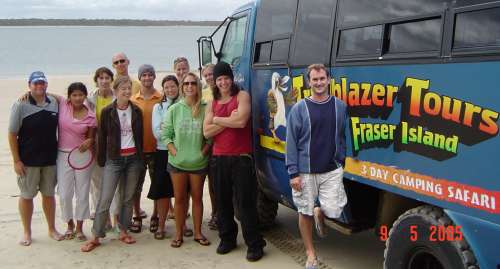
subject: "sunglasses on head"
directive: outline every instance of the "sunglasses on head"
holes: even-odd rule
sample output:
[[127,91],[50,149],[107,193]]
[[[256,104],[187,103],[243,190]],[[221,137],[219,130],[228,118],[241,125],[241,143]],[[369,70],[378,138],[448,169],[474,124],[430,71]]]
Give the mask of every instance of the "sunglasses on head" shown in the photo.
[[113,62],[115,65],[122,64],[126,62],[126,59],[121,59]]
[[197,82],[195,81],[186,81],[182,83],[184,84],[182,85],[186,86],[191,85],[196,86],[197,84]]

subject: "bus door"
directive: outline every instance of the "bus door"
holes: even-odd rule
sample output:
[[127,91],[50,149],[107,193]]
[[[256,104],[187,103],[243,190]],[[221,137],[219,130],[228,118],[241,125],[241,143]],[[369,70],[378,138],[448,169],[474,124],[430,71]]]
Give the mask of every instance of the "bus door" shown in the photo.
[[306,94],[303,72],[310,63],[320,63],[329,64],[336,1],[328,0],[281,0],[279,1],[262,1],[257,11],[252,75],[253,107],[253,115],[256,134],[255,138],[257,147],[256,153],[257,173],[266,178],[260,182],[268,192],[287,206],[293,207],[289,178],[285,165],[286,115],[292,106]]
[[251,48],[248,34],[249,24],[250,10],[247,9],[232,16],[228,24],[221,47],[219,57],[219,61],[223,61],[231,65],[233,69],[235,81],[237,83],[247,90],[250,88],[248,77],[249,69],[249,61]]
[[285,98],[291,90],[291,83],[287,61],[289,53],[291,38],[294,26],[297,6],[297,0],[280,0],[278,1],[260,1],[257,11],[252,68],[252,105],[256,167],[256,172],[262,189],[267,195],[288,206],[293,207],[287,173],[284,164],[285,157],[286,119],[287,102]]

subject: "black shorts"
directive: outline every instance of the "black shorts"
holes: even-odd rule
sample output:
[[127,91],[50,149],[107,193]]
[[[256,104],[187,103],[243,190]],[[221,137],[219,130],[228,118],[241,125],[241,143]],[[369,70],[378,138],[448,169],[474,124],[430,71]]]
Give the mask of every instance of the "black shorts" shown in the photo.
[[185,170],[175,167],[170,164],[168,164],[167,169],[168,172],[173,173],[184,173],[202,175],[206,175],[208,171],[207,167],[206,167],[202,169],[190,171],[189,170]]
[[170,175],[167,171],[168,159],[168,150],[156,150],[154,157],[154,175],[151,181],[150,189],[148,193],[147,197],[152,200],[157,200],[163,198],[170,198],[174,197],[174,194],[172,182]]

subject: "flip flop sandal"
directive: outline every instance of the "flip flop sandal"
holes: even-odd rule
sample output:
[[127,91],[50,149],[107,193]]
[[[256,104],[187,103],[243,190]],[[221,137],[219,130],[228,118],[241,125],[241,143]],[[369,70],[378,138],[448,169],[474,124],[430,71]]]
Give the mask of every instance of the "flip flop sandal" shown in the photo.
[[167,215],[167,219],[175,219],[175,214],[169,213]]
[[71,240],[75,238],[75,232],[71,230],[67,230],[64,234],[64,239],[67,240]]
[[136,243],[136,240],[131,237],[130,235],[125,235],[127,236],[120,237],[119,240],[124,243],[127,244],[132,244]]
[[81,232],[77,232],[79,233],[76,233],[76,239],[81,242],[87,241],[87,237]]
[[190,237],[194,235],[192,234],[194,234],[192,229],[188,228],[184,229],[183,235],[186,237]]
[[209,241],[208,240],[208,239],[204,237],[200,238],[196,239],[195,237],[194,241],[203,246],[208,246],[212,243]]
[[102,244],[93,241],[85,243],[81,248],[81,251],[84,252],[89,252],[93,250]]
[[208,226],[210,230],[216,230],[218,229],[217,224],[217,218],[214,216],[212,216],[208,223]]
[[135,233],[140,233],[142,230],[142,218],[140,217],[133,217],[133,222],[129,227],[129,231]]
[[30,246],[32,242],[31,240],[30,240],[23,239],[19,241],[19,244],[22,246]]
[[314,223],[317,235],[321,238],[325,238],[327,234],[327,232],[324,221],[324,218],[321,218],[320,213],[321,215],[321,211],[319,209],[315,208],[314,209],[313,217],[314,219]]
[[163,231],[156,231],[154,234],[154,239],[159,240],[164,240],[165,238],[166,233]]
[[159,218],[157,217],[152,217],[150,220],[150,225],[149,229],[151,233],[155,233],[158,229],[159,222]]
[[317,269],[319,268],[318,261],[316,258],[314,261],[310,262],[306,261],[305,268],[306,269]]
[[173,241],[172,239],[171,246],[171,247],[176,248],[177,248],[181,247],[183,243],[183,239],[174,239]]

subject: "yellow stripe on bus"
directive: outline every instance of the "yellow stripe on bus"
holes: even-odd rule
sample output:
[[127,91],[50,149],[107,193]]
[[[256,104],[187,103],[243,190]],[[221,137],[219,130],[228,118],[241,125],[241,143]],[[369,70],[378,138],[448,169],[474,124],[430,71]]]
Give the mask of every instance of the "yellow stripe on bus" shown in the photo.
[[285,154],[285,147],[286,143],[283,141],[276,142],[274,138],[272,137],[261,135],[260,136],[260,145],[264,148],[266,148],[280,153]]

